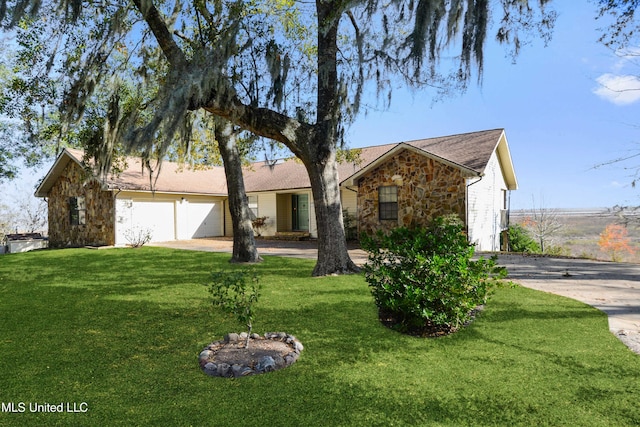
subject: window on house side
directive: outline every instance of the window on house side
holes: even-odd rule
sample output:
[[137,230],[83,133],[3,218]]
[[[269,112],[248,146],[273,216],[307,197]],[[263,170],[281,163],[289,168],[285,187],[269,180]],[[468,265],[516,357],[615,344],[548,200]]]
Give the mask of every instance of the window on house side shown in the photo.
[[69,201],[70,221],[71,225],[86,225],[86,212],[85,197],[70,197]]
[[379,220],[397,220],[398,216],[398,207],[397,186],[380,186],[379,189]]
[[253,196],[248,196],[248,206],[251,211],[252,215],[252,218],[257,218],[258,216],[258,196],[256,195],[251,195]]

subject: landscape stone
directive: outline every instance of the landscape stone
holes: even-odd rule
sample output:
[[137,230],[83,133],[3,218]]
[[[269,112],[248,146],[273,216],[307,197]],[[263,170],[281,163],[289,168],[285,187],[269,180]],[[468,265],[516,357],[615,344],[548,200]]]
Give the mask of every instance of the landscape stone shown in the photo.
[[256,371],[263,372],[270,372],[274,370],[275,370],[276,366],[275,360],[270,356],[264,356],[264,357],[260,359],[260,360],[256,366]]
[[231,366],[228,364],[226,363],[222,363],[218,365],[217,370],[218,376],[222,377],[226,377],[230,374],[229,373]]
[[212,376],[217,376],[218,366],[215,364],[210,362],[205,364],[203,369],[206,374]]
[[214,354],[211,350],[207,349],[206,349],[202,351],[199,356],[199,359],[204,360],[208,359],[210,357]]
[[[274,332],[266,333],[263,338],[257,334],[249,335],[245,332],[240,334],[232,333],[225,335],[223,340],[214,341],[199,353],[199,363],[203,371],[209,376],[235,378],[269,372],[287,367],[297,361],[303,348],[302,344],[293,336],[282,332]],[[239,354],[237,359],[229,358],[228,353],[232,349],[244,350],[244,342],[247,338],[255,340],[254,345],[261,351],[271,351],[273,355],[265,355],[256,360],[246,356],[250,353]],[[223,350],[228,355],[216,360],[216,355]],[[268,340],[281,343],[273,347],[264,341]],[[283,344],[291,350],[287,353],[282,351]],[[250,341],[248,351],[251,352],[252,345]],[[229,350],[224,349],[229,346]],[[239,363],[234,363],[236,359]]]
[[225,334],[224,341],[227,343],[231,342],[235,342],[239,340],[240,338],[240,336],[236,333],[230,333],[226,335]]

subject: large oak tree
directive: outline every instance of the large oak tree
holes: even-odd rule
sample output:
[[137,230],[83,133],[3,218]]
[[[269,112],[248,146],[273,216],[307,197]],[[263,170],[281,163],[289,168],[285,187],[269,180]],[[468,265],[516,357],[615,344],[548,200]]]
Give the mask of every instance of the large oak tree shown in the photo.
[[[55,19],[52,55],[61,58],[59,71],[67,85],[62,106],[63,117],[76,120],[96,88],[114,80],[116,74],[143,87],[150,76],[159,84],[156,94],[140,102],[139,109],[151,112],[142,126],[139,117],[112,121],[126,129],[122,136],[132,146],[145,152],[164,153],[187,122],[191,111],[204,110],[244,130],[283,144],[304,163],[311,181],[318,231],[318,259],[313,275],[356,272],[357,268],[348,256],[343,226],[336,152],[343,143],[344,129],[362,109],[362,97],[373,91],[384,104],[390,102],[393,86],[402,83],[414,88],[430,88],[432,95],[446,95],[449,91],[465,89],[475,68],[479,79],[482,74],[483,50],[492,19],[497,25],[495,36],[516,54],[526,33],[548,37],[556,15],[545,7],[548,1],[506,0],[398,0],[385,3],[377,0],[318,0],[310,2],[287,0],[215,1],[199,0],[187,1],[139,0],[115,2],[67,0],[51,2],[36,0],[0,0],[0,20],[6,26],[17,25],[24,16],[47,16],[49,26]],[[242,188],[231,183],[229,193],[242,192]]]

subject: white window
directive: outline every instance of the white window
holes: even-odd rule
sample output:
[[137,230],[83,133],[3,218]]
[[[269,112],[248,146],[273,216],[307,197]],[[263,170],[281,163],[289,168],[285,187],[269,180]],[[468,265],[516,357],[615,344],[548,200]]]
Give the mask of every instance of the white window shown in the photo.
[[380,186],[379,189],[379,220],[398,220],[398,201],[397,186]]
[[253,218],[257,218],[258,216],[258,196],[256,195],[250,195],[252,196],[248,196],[248,206],[251,211],[251,217]]
[[86,206],[84,197],[70,197],[69,200],[70,224],[73,225],[86,225]]

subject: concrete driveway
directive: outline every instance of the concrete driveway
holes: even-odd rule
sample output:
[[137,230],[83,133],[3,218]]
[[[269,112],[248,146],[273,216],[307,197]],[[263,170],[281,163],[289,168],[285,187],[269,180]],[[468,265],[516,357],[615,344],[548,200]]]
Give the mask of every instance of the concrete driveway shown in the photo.
[[580,259],[542,257],[515,255],[499,255],[499,264],[508,268],[509,279],[526,287],[575,299],[595,307],[607,314],[609,322],[609,329],[634,352],[640,354],[640,265],[634,264],[604,262]]
[[[509,273],[508,278],[514,282],[526,287],[575,299],[599,309],[608,315],[610,331],[633,351],[640,354],[640,265],[593,261],[589,260],[501,254],[499,258],[499,265],[506,266]],[[317,244],[313,241],[292,242],[258,239],[257,243],[259,254],[313,259],[317,257]],[[156,243],[152,245],[179,249],[222,252],[232,253],[232,238],[213,238]],[[356,264],[361,265],[367,260],[366,252],[353,245],[348,251]]]

